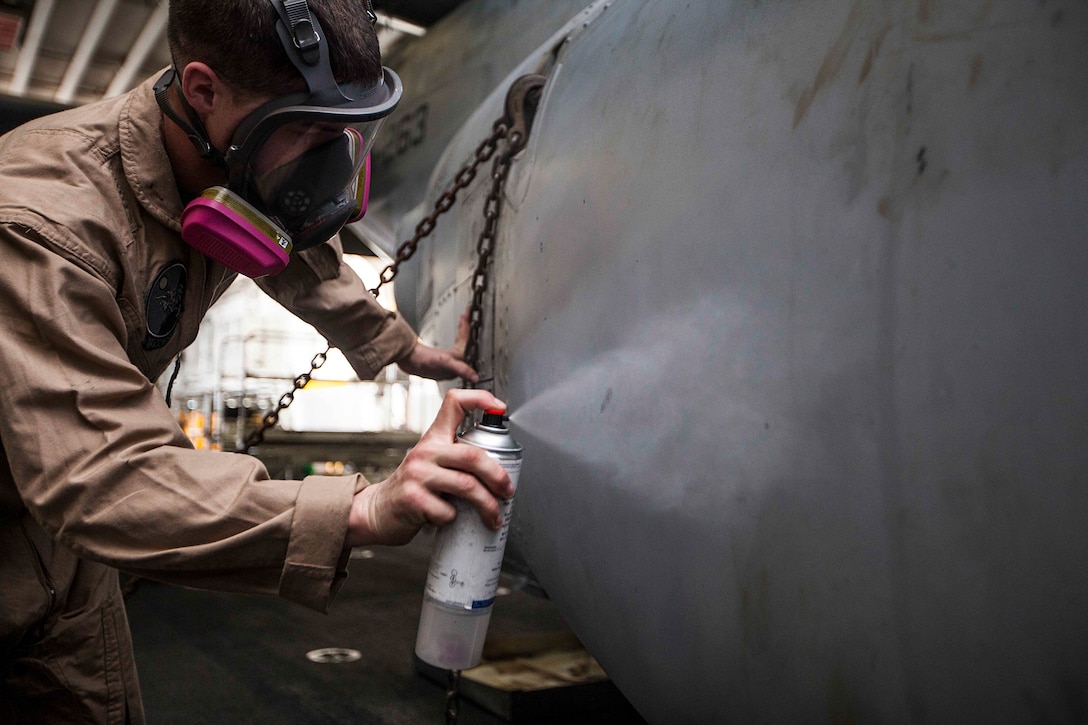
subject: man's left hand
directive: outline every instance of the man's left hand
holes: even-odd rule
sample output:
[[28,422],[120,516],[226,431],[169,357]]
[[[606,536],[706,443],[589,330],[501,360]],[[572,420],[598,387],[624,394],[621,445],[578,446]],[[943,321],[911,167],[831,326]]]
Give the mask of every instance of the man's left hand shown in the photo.
[[446,380],[456,377],[460,377],[471,383],[478,382],[479,376],[463,359],[461,353],[455,349],[437,349],[417,341],[411,352],[404,358],[396,362],[399,368],[407,373],[435,380]]
[[464,361],[463,355],[469,335],[469,313],[467,309],[459,318],[457,334],[452,349],[437,349],[418,341],[410,353],[396,363],[400,368],[410,374],[435,380],[444,380],[459,377],[471,383],[479,382],[479,377],[475,370]]

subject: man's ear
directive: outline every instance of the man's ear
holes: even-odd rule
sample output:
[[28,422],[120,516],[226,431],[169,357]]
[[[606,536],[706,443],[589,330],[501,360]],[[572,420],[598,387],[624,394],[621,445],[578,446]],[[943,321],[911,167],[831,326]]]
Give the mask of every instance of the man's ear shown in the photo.
[[181,91],[184,95],[186,100],[201,118],[205,118],[214,108],[217,100],[222,104],[223,83],[214,70],[204,62],[189,62],[181,72]]

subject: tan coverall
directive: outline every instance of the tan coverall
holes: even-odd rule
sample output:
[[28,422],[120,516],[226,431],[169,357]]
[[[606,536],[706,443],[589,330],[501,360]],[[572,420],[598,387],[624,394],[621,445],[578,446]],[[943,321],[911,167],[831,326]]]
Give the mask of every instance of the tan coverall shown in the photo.
[[[272,594],[324,611],[345,577],[344,539],[351,496],[367,484],[361,477],[309,477],[302,481],[272,481],[258,459],[234,453],[194,451],[153,383],[196,335],[201,318],[236,275],[190,248],[180,238],[181,201],[162,140],[162,121],[149,81],[128,94],[36,120],[0,138],[0,580],[0,722],[63,723],[142,723],[144,718],[116,569],[171,583],[213,589]],[[381,308],[341,258],[338,241],[295,254],[284,273],[258,281],[262,289],[338,346],[364,380],[409,352],[417,338],[405,321]],[[158,271],[180,260],[188,273],[179,324],[162,348],[146,350],[148,301]]]

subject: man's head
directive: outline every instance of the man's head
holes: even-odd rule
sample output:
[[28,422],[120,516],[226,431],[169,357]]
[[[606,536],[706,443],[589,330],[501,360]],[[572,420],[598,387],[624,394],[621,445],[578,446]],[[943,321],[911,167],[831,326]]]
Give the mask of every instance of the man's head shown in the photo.
[[[268,0],[169,0],[168,41],[175,66],[181,73],[188,63],[195,61],[206,63],[239,94],[268,97],[282,96],[305,88],[301,77],[286,55],[274,29],[278,16]],[[309,7],[323,28],[329,48],[332,71],[337,81],[375,84],[382,78],[380,54],[374,27],[367,20],[364,0],[310,0]]]
[[[292,249],[302,250],[321,243],[365,212],[369,178],[368,151],[385,118],[394,110],[402,94],[398,76],[380,64],[372,18],[362,0],[171,0],[169,37],[175,64],[154,85],[156,100],[170,123],[166,128],[166,143],[182,193],[200,195],[188,203],[181,217],[183,238],[206,254],[250,276],[273,273],[286,264]],[[190,160],[178,151],[178,133],[183,132],[204,162]],[[177,113],[174,98],[186,113]]]

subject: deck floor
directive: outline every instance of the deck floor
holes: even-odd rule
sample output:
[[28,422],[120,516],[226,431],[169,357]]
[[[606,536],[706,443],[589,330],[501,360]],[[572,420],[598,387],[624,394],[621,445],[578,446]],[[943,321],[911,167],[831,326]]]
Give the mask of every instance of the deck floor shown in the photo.
[[[354,553],[346,583],[328,616],[274,598],[200,591],[142,581],[127,602],[146,712],[150,725],[344,723],[356,725],[416,725],[445,722],[445,687],[419,674],[413,651],[431,539],[423,534],[405,547],[379,547]],[[551,600],[516,591],[497,600],[488,638],[542,635],[567,630]],[[640,725],[644,722],[618,692],[607,704],[586,702],[586,710],[556,716],[542,713],[525,721],[571,725]],[[488,725],[506,721],[463,698],[458,721],[462,725]],[[358,650],[361,659],[335,664],[310,662],[305,653],[331,647]]]

